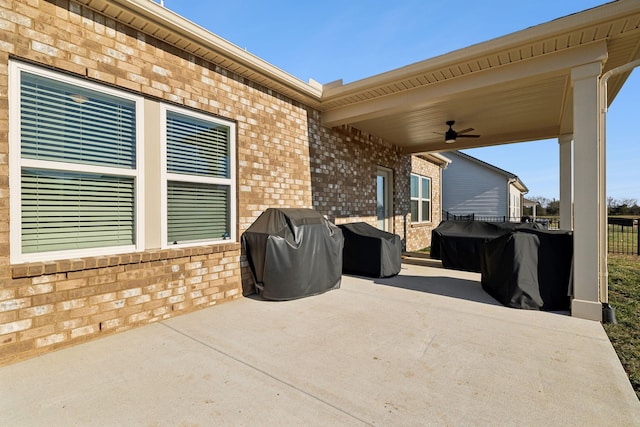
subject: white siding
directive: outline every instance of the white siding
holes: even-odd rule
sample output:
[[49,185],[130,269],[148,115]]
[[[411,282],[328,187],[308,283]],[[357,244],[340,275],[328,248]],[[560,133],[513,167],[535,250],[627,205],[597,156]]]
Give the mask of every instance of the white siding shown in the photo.
[[443,210],[455,215],[464,215],[473,213],[477,216],[487,216],[491,217],[502,216],[508,216],[507,183],[507,177],[478,163],[452,153],[446,153],[447,157],[451,158],[452,162],[443,172]]

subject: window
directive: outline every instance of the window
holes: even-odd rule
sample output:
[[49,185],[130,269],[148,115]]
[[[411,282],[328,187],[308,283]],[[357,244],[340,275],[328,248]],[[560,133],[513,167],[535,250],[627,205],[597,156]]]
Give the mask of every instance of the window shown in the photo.
[[511,219],[509,220],[518,220],[521,215],[520,200],[519,194],[511,194],[511,198],[510,215]]
[[431,222],[431,178],[413,174],[411,176],[411,216],[412,222]]
[[180,245],[189,245],[235,239],[235,129],[234,124],[216,118],[186,110],[166,106],[162,109],[164,127],[165,187],[166,215],[163,226],[163,240],[165,247]]
[[64,74],[11,60],[9,69],[10,211],[11,264],[114,254],[170,247],[222,243],[236,240],[235,123],[179,107],[173,106]]
[[143,237],[139,225],[141,168],[138,161],[141,157],[139,116],[142,103],[139,97],[57,73],[16,62],[10,62],[10,151],[11,225],[11,263],[116,253],[136,250]]

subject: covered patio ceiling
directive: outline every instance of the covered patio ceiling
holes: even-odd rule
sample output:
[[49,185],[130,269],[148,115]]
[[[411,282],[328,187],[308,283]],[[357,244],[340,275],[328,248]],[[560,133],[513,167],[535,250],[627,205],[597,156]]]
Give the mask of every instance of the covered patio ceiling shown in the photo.
[[[387,140],[408,153],[443,151],[551,138],[573,133],[573,95],[571,73],[576,66],[601,61],[604,72],[640,58],[640,3],[636,0],[620,0],[444,55],[344,85],[340,81],[324,86],[319,108],[323,111],[323,124],[329,127],[349,125]],[[445,144],[444,137],[448,120],[455,120],[454,130],[474,128],[473,134],[480,134],[480,138],[458,138],[454,144]],[[608,103],[612,102],[631,72],[627,72],[610,78],[608,86]]]

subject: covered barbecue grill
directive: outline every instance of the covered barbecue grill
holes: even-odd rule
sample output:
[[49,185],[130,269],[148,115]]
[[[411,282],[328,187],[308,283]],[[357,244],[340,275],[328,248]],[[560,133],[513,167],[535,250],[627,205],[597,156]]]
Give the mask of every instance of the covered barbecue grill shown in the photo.
[[265,299],[274,300],[289,300],[322,293],[340,287],[342,267],[343,236],[341,230],[313,209],[281,209],[271,208],[262,213],[243,235],[242,240],[257,292]]
[[383,231],[363,222],[339,225],[344,235],[343,269],[344,273],[380,278],[393,276],[399,274],[401,267],[401,257],[402,249],[400,236]]

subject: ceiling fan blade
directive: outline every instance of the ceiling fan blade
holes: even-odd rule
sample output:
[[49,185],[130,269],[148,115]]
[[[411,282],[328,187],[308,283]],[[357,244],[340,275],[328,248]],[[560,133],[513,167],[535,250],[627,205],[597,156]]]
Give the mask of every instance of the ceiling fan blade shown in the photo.
[[[474,128],[469,128],[459,131],[455,131],[452,127],[455,123],[455,121],[451,120],[446,122],[446,124],[450,128],[444,133],[445,137],[445,142],[449,144],[453,143],[458,138],[479,138],[481,135],[473,135],[465,134],[475,130]],[[432,133],[437,133],[436,131]]]

